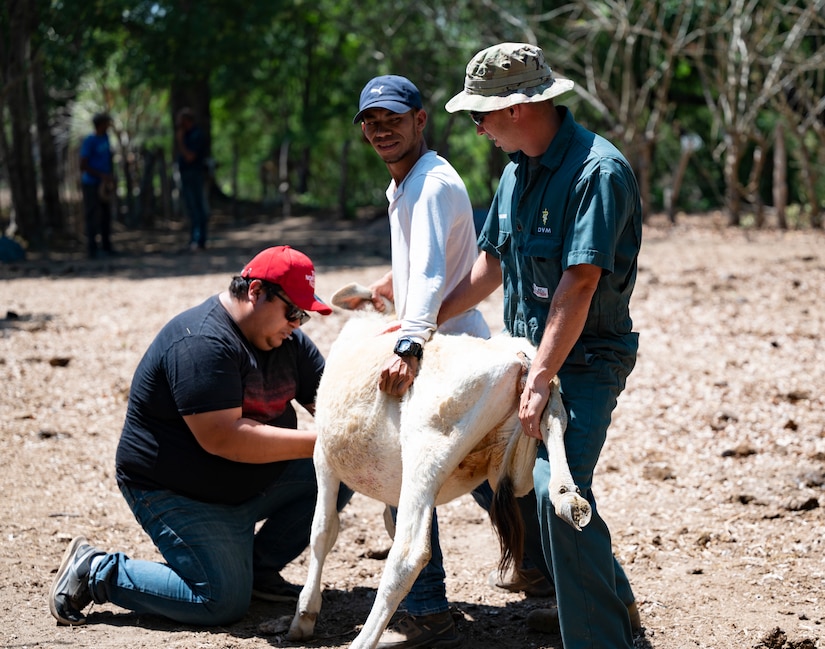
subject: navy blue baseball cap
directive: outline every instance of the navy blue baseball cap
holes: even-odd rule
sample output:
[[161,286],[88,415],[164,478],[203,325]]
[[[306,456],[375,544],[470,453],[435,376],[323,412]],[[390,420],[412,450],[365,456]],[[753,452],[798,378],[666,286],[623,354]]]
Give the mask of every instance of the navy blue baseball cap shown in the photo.
[[423,105],[420,93],[416,86],[406,78],[398,75],[382,75],[374,78],[368,82],[361,92],[358,112],[353,119],[353,124],[358,124],[361,120],[364,111],[374,108],[383,108],[396,113],[404,113],[414,108],[421,109]]

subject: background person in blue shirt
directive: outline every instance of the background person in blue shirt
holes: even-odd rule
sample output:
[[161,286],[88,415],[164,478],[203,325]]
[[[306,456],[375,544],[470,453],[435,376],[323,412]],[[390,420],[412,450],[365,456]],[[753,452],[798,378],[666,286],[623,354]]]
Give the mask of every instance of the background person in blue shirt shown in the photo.
[[[85,229],[87,241],[87,251],[89,258],[95,258],[102,254],[107,255],[113,253],[111,242],[111,201],[115,187],[111,149],[107,131],[112,121],[108,114],[98,113],[93,118],[94,132],[86,137],[81,144],[80,157],[81,181],[84,207]],[[98,249],[97,238],[99,234],[100,246]]]
[[521,501],[524,516],[537,516],[545,567],[555,584],[557,609],[538,609],[529,615],[526,623],[537,630],[560,631],[565,649],[632,649],[632,630],[641,626],[634,596],[624,571],[613,556],[610,532],[598,512],[592,487],[594,473],[616,402],[634,365],[638,343],[629,312],[629,301],[635,283],[642,230],[642,210],[637,182],[628,162],[610,142],[578,125],[565,107],[556,107],[552,99],[572,89],[574,82],[554,75],[540,48],[529,44],[505,43],[480,51],[467,65],[464,90],[447,102],[447,111],[468,110],[478,132],[510,155],[478,241],[481,252],[470,274],[444,302],[438,322],[477,303],[503,284],[505,326],[512,335],[528,338],[537,348],[520,400],[519,417],[525,434],[540,439],[539,418],[549,399],[551,377],[558,374],[569,421],[564,442],[573,479],[592,506],[593,520],[579,533],[555,515],[548,493],[550,472],[546,448],[541,444],[534,469],[534,492]]

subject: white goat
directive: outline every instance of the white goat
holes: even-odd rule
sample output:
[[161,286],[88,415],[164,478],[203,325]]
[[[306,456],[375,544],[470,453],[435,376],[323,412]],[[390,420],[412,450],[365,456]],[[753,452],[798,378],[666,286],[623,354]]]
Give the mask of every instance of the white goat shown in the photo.
[[[501,570],[520,557],[523,527],[514,498],[530,492],[537,441],[522,434],[517,414],[518,401],[530,359],[535,350],[526,340],[501,335],[488,340],[465,336],[434,335],[427,344],[416,382],[403,398],[390,397],[377,388],[381,365],[392,353],[397,333],[386,333],[388,321],[385,317],[367,315],[350,319],[331,348],[317,394],[315,418],[318,438],[313,454],[319,489],[311,534],[309,571],[287,636],[293,641],[311,639],[321,604],[320,582],[324,560],[337,538],[339,522],[335,504],[341,481],[362,494],[398,507],[395,536],[371,611],[351,648],[374,649],[386,625],[429,558],[432,508],[470,492],[487,478],[496,493],[491,513],[502,547]],[[568,469],[563,441],[567,418],[560,396],[558,380],[554,379],[551,397],[540,425],[551,463],[550,495],[557,515],[579,530],[590,521],[590,504],[581,497]],[[371,294],[366,288],[351,284],[333,295],[332,304],[352,309]]]

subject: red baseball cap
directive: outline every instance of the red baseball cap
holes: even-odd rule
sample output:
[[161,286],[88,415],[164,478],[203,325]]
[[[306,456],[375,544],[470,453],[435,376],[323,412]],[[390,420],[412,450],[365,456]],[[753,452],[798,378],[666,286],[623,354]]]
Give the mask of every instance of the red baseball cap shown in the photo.
[[333,310],[315,295],[315,272],[313,263],[305,254],[288,246],[277,246],[265,249],[256,255],[243,269],[241,276],[246,279],[250,278],[263,280],[280,286],[290,300],[301,309],[317,312],[323,315],[329,315]]

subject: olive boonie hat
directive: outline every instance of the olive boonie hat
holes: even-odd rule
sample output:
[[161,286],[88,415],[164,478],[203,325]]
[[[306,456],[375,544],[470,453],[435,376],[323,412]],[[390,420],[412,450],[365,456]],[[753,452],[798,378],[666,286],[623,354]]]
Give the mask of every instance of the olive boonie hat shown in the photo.
[[395,113],[405,113],[413,108],[418,109],[423,108],[421,95],[417,87],[405,77],[396,75],[383,75],[371,79],[362,90],[359,103],[359,110],[353,119],[353,124],[358,124],[361,120],[363,112],[372,108],[383,108]]
[[554,98],[573,89],[574,81],[554,75],[539,47],[523,43],[502,43],[483,50],[475,55],[466,68],[464,90],[449,100],[445,107],[448,112],[456,112],[460,110],[486,112],[502,109],[516,104],[538,102]]

